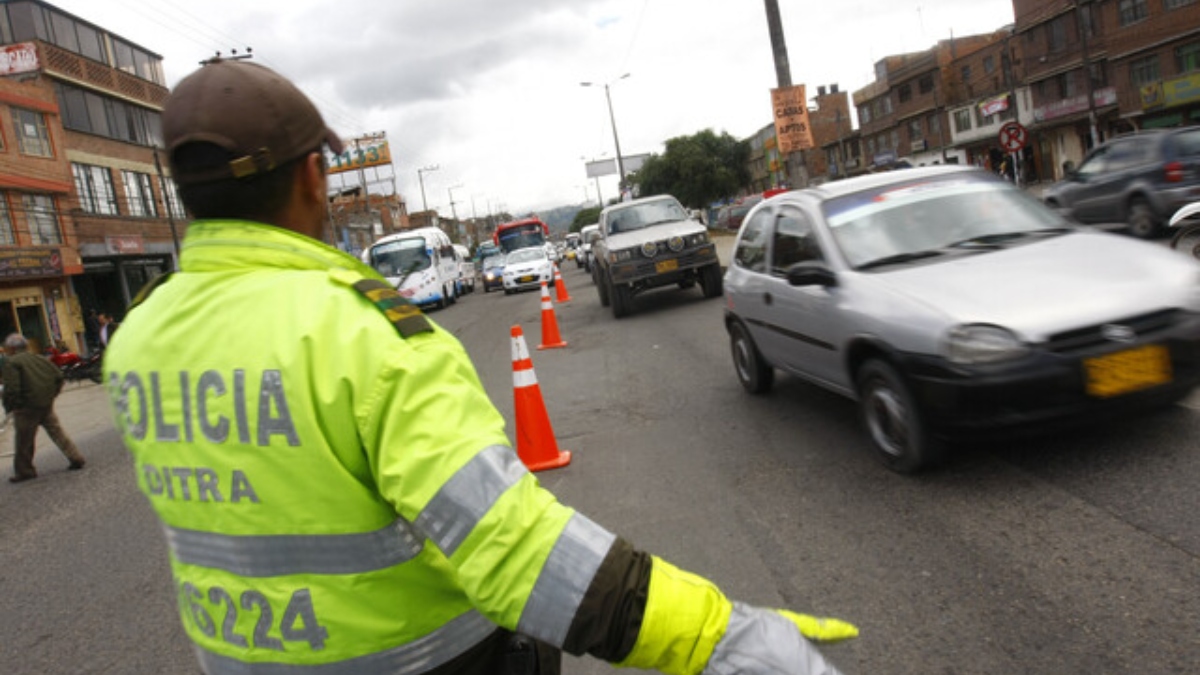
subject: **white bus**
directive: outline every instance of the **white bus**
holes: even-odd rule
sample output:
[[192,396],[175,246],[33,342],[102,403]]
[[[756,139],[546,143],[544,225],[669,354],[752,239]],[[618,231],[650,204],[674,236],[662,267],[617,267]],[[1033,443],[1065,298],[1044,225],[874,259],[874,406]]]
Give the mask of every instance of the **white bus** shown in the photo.
[[448,236],[438,228],[428,227],[401,232],[381,238],[362,252],[362,261],[375,269],[405,297],[419,306],[433,306],[444,308],[456,302],[460,271],[460,266],[452,243]]

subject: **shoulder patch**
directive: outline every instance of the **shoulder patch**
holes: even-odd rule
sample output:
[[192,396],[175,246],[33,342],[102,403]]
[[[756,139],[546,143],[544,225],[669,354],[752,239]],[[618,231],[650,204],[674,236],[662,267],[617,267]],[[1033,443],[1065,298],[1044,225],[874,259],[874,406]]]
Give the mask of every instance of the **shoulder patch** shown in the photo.
[[348,285],[365,297],[380,310],[393,325],[402,338],[408,338],[421,333],[433,332],[433,327],[421,311],[389,285],[379,280],[361,277],[349,274],[340,270],[330,275],[339,281]]

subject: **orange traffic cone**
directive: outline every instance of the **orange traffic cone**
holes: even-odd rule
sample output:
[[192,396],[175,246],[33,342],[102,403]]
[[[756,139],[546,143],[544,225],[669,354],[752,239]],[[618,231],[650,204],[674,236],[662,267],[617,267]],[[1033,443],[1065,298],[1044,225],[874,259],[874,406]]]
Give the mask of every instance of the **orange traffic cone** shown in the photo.
[[554,266],[554,277],[556,292],[556,301],[560,303],[567,302],[571,300],[557,263]]
[[571,452],[559,450],[556,442],[521,328],[514,325],[511,331],[515,412],[516,420],[517,454],[528,470],[533,472],[565,466],[571,461]]
[[566,347],[568,343],[561,339],[553,307],[546,282],[542,280],[541,285],[542,331],[542,343],[536,347],[540,350],[544,349]]

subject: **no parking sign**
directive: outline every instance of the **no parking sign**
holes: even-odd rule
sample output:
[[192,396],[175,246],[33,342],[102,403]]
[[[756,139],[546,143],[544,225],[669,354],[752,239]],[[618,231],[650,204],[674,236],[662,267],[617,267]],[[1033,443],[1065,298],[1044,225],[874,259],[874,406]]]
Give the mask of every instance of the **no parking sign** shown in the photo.
[[1018,152],[1024,148],[1028,140],[1028,133],[1025,127],[1015,121],[1011,121],[1004,124],[999,131],[999,141],[1002,147],[1007,153],[1012,154]]

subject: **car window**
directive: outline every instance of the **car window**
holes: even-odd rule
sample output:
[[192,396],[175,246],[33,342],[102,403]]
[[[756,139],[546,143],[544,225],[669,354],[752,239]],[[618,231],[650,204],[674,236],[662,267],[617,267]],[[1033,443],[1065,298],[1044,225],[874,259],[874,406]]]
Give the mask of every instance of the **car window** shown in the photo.
[[1176,156],[1192,158],[1200,157],[1200,128],[1177,134],[1173,137],[1173,142]]
[[758,272],[766,272],[766,234],[771,216],[768,209],[763,209],[754,214],[750,219],[743,223],[741,235],[734,256],[734,263],[748,270]]
[[1101,174],[1107,170],[1108,160],[1108,154],[1111,150],[1111,146],[1101,146],[1094,151],[1090,156],[1086,158],[1080,166],[1077,173],[1081,176],[1093,176]]
[[796,207],[782,207],[776,221],[772,245],[772,258],[771,269],[774,274],[785,276],[787,268],[801,262],[824,261],[824,257],[814,234],[812,222],[804,212]]

